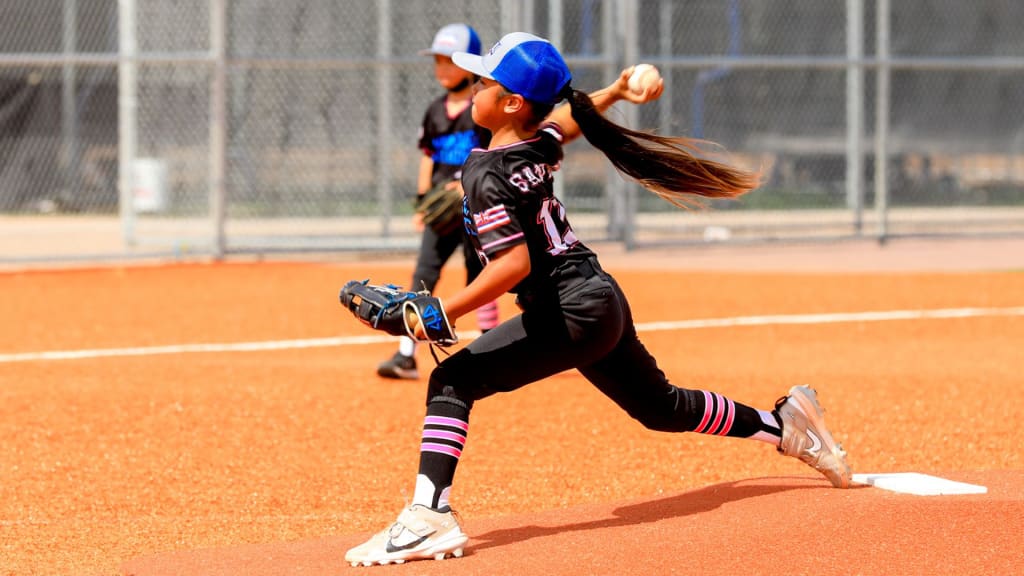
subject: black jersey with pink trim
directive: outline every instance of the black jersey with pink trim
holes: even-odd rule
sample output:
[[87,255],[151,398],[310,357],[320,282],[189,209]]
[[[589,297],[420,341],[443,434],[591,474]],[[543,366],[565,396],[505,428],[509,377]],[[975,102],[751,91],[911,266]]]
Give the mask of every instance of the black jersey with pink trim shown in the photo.
[[431,186],[460,177],[463,164],[472,150],[477,147],[486,147],[490,139],[490,132],[474,123],[471,114],[471,106],[467,106],[461,113],[454,117],[447,115],[446,95],[438,98],[429,105],[424,115],[419,134],[418,145],[434,162],[431,180]]
[[474,149],[465,163],[462,180],[465,192],[464,213],[467,232],[483,262],[506,249],[525,243],[530,250],[531,274],[511,291],[517,293],[543,290],[550,285],[550,279],[555,268],[568,261],[579,261],[594,254],[578,240],[568,220],[565,208],[553,193],[554,172],[558,171],[563,156],[561,130],[556,124],[545,124],[532,139],[488,150]]

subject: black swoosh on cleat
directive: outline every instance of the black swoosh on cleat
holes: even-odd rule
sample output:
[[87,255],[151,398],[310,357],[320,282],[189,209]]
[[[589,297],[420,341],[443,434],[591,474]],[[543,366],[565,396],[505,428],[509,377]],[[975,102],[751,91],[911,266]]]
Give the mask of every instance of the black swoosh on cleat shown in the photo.
[[406,544],[398,546],[395,546],[389,538],[386,544],[386,553],[393,553],[408,550],[414,548],[428,539],[429,535],[421,537]]

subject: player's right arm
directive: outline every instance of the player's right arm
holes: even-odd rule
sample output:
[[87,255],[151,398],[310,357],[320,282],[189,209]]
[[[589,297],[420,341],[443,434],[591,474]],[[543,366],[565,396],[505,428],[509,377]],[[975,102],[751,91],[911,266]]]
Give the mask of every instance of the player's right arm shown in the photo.
[[[632,66],[621,71],[620,76],[608,86],[592,92],[588,94],[596,109],[603,114],[616,102],[624,100],[636,104],[642,104],[660,98],[664,88],[663,82],[659,82],[656,86],[646,90],[641,94],[636,94],[629,89],[628,81],[633,70]],[[581,136],[581,130],[571,116],[571,110],[569,104],[563,104],[552,111],[545,121],[559,125],[563,135],[563,145]]]

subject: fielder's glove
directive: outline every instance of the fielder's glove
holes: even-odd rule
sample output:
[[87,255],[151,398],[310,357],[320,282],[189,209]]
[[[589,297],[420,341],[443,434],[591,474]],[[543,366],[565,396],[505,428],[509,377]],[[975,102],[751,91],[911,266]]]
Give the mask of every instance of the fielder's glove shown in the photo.
[[[406,335],[418,341],[424,341],[441,346],[452,346],[459,340],[448,320],[441,301],[427,292],[412,292],[393,285],[370,285],[367,280],[361,281],[352,280],[346,283],[339,293],[339,302],[358,319],[372,328],[397,336]],[[413,329],[417,322],[422,327],[425,337],[418,337]],[[416,323],[410,324],[415,319]]]
[[416,211],[422,214],[422,222],[440,236],[445,236],[454,232],[463,225],[462,202],[462,195],[458,186],[450,186],[452,180],[446,180],[433,187],[425,193],[417,198]]

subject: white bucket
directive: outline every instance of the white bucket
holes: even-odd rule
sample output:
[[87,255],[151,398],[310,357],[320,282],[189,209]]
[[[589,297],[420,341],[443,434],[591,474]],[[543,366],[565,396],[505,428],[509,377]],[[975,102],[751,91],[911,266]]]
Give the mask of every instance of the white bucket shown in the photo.
[[166,162],[157,158],[137,158],[133,165],[133,203],[134,211],[138,213],[145,213],[162,212],[167,208],[167,196],[166,192],[167,172]]

